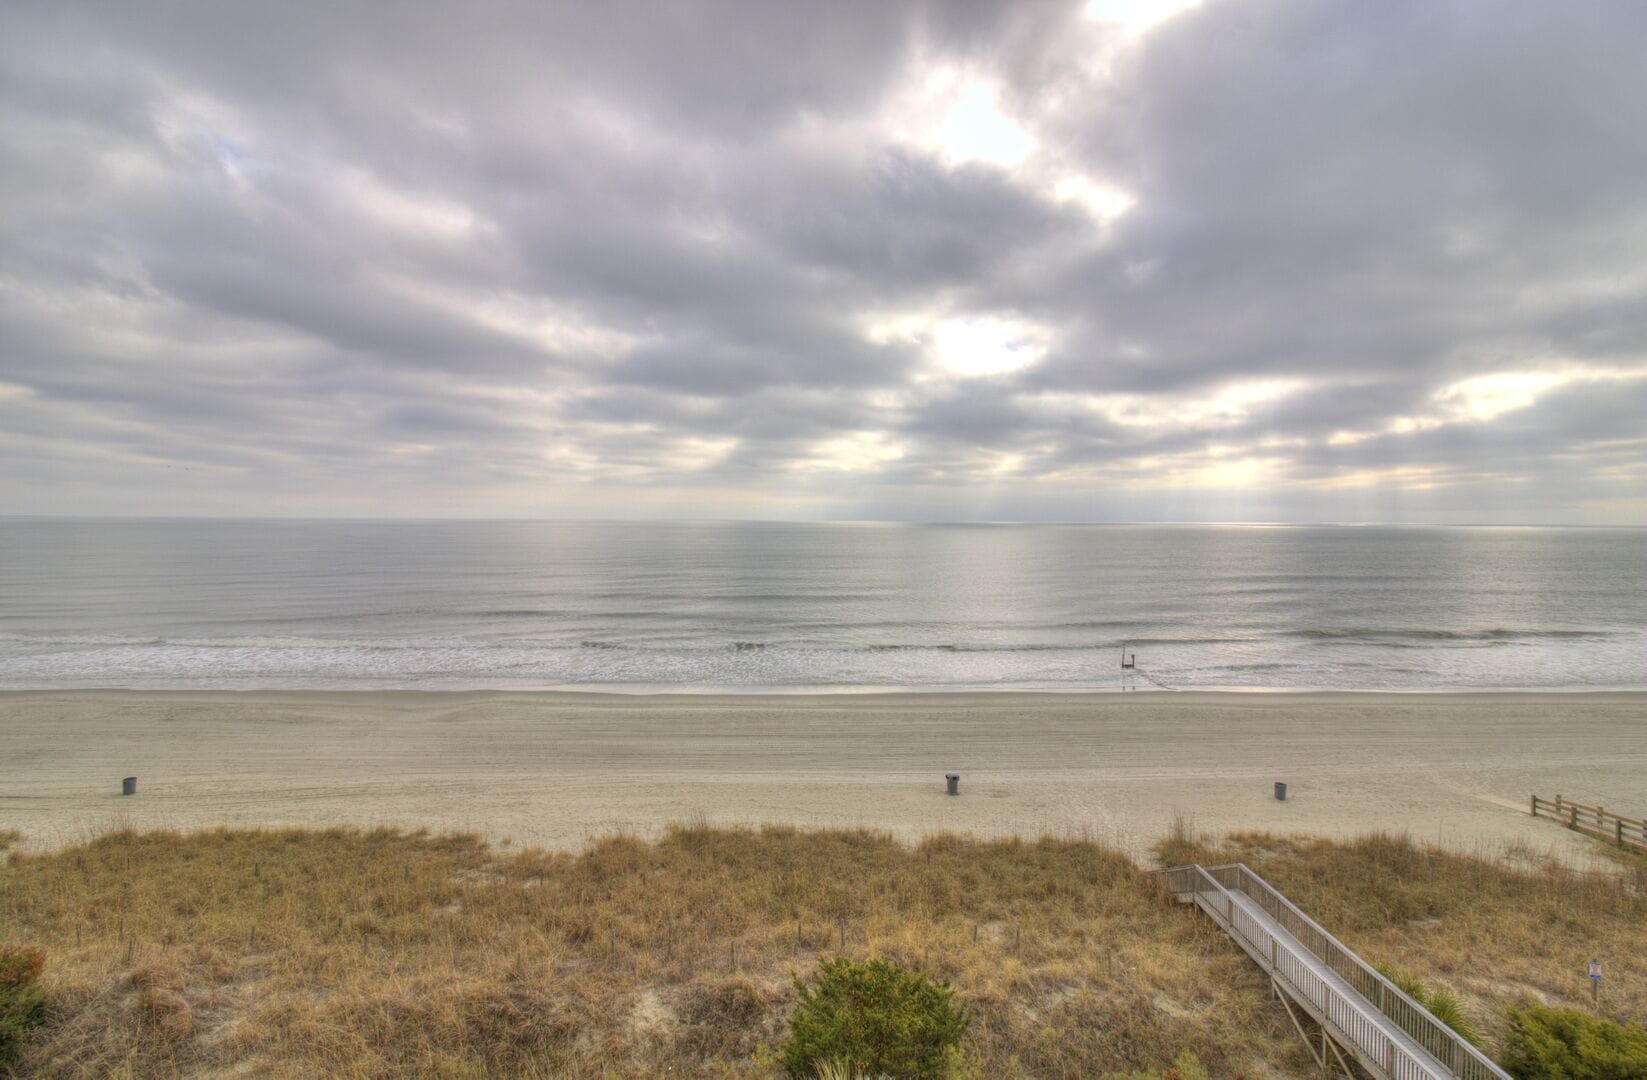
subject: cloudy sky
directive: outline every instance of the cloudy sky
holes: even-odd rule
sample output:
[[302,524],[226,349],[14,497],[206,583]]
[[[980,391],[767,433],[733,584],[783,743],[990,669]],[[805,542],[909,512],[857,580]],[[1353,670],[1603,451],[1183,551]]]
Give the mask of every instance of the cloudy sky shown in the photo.
[[8,3],[0,24],[0,514],[1372,521],[1647,524],[1647,6],[1640,3],[1243,0],[1063,3],[193,3]]

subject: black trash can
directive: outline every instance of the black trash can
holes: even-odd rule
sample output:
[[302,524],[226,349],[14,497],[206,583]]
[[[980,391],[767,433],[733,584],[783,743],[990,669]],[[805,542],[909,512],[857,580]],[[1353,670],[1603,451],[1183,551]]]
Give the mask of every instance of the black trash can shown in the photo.
[[958,773],[945,773],[947,784],[947,794],[953,796],[958,795],[958,785],[960,777]]
[[122,779],[122,796],[130,796],[137,793],[137,788],[138,778],[134,776],[128,777]]
[[1277,801],[1286,801],[1288,797],[1287,791],[1288,787],[1287,783],[1283,782],[1275,782],[1274,787],[1274,796]]

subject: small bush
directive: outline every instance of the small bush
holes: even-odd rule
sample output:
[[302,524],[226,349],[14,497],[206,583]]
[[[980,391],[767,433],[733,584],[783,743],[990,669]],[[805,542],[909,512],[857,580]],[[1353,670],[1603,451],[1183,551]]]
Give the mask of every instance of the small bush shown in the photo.
[[1377,965],[1376,969],[1416,1002],[1426,1008],[1435,1018],[1473,1046],[1480,1048],[1482,1039],[1475,1027],[1464,1012],[1463,1001],[1455,992],[1443,986],[1430,987],[1411,974],[1389,965]]
[[890,1076],[902,1080],[937,1080],[952,1071],[958,1058],[958,1045],[971,1021],[966,1009],[953,1001],[953,990],[945,983],[936,983],[889,960],[854,961],[839,958],[821,963],[814,988],[796,980],[799,999],[790,1021],[791,1035],[782,1052],[781,1065],[792,1077],[812,1077],[825,1065],[843,1069],[850,1075]]
[[1510,1010],[1503,1065],[1519,1080],[1640,1080],[1647,1075],[1647,1029],[1634,1025],[1625,1026],[1572,1009],[1534,1006]]
[[0,991],[19,990],[35,984],[43,970],[45,955],[43,950],[36,948],[20,948],[0,947]]
[[1433,1016],[1473,1046],[1481,1047],[1481,1037],[1464,1012],[1462,998],[1452,990],[1440,985],[1428,989],[1427,995],[1423,1002]]
[[29,1030],[44,1021],[46,1012],[44,994],[34,985],[43,968],[45,953],[40,949],[0,947],[0,1068],[14,1062]]
[[677,1010],[682,1029],[677,1040],[681,1048],[698,1057],[731,1059],[747,1057],[754,1053],[764,1035],[769,1003],[768,996],[754,979],[741,975],[721,976],[704,974],[689,984],[680,995]]
[[139,1000],[141,1009],[165,1041],[176,1042],[186,1041],[194,1034],[195,1026],[192,1011],[184,998],[173,990],[155,987],[144,991]]

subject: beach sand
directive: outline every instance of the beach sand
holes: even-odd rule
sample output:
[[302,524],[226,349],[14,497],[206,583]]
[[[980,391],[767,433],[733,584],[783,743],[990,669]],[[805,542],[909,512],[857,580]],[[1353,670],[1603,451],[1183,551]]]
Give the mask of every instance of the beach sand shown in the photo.
[[[1647,814],[1647,694],[886,694],[794,696],[639,696],[561,693],[187,692],[66,691],[0,693],[0,827],[20,830],[31,848],[57,847],[115,828],[356,825],[474,831],[497,843],[576,849],[593,836],[620,830],[652,835],[669,823],[867,826],[910,839],[935,831],[1090,837],[1148,860],[1150,845],[1182,817],[1199,833],[1252,829],[1345,836],[1379,829],[1462,850],[1499,852],[1514,844],[1573,863],[1593,859],[1596,844],[1527,813],[1528,795],[1563,796],[1633,816]],[[961,796],[945,796],[944,772],[961,773]],[[139,776],[138,795],[121,797],[120,779]],[[1291,785],[1288,802],[1272,798],[1277,779]]]

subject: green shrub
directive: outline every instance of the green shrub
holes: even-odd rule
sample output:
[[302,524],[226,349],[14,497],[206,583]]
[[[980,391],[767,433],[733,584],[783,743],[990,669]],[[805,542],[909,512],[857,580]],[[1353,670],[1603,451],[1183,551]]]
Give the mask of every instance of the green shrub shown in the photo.
[[1519,1080],[1640,1080],[1647,1075],[1647,1029],[1634,1025],[1625,1026],[1572,1009],[1535,1006],[1509,1010],[1509,1025],[1505,1040],[1504,1067]]
[[858,1071],[849,1064],[840,1062],[817,1063],[815,1074],[816,1080],[884,1080],[883,1077],[873,1076]]
[[1429,988],[1423,1003],[1436,1019],[1450,1028],[1467,1042],[1479,1049],[1481,1042],[1479,1034],[1464,1012],[1462,999],[1453,991],[1443,986]]
[[0,1067],[7,1066],[17,1058],[28,1030],[44,1021],[46,1012],[45,995],[34,985],[44,965],[45,953],[40,949],[0,947]]
[[902,1080],[937,1080],[952,1071],[958,1059],[958,1044],[971,1022],[966,1009],[953,1001],[953,990],[945,983],[936,983],[889,960],[854,961],[839,957],[821,964],[812,987],[796,979],[799,998],[790,1022],[791,1035],[782,1052],[781,1065],[791,1077],[812,1077],[824,1066],[842,1070],[848,1075],[890,1076]]
[[1387,965],[1376,965],[1376,969],[1416,1002],[1426,1008],[1434,1017],[1472,1045],[1481,1048],[1480,1035],[1464,1012],[1462,999],[1453,991],[1443,986],[1429,987],[1416,977],[1398,968]]

